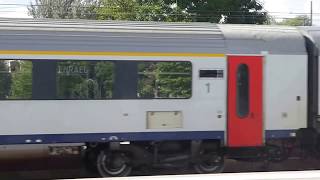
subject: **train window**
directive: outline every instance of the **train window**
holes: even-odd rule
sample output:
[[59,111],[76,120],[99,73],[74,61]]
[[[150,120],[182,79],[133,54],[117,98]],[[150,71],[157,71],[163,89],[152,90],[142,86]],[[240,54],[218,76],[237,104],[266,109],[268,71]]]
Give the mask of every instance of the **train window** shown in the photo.
[[107,99],[112,98],[112,94],[114,75],[114,65],[112,62],[100,61],[62,61],[57,63],[57,70],[56,68],[57,76],[57,98],[60,99]]
[[200,70],[199,73],[200,78],[223,78],[223,70]]
[[31,99],[32,97],[32,62],[30,61],[12,60],[1,60],[0,63],[0,99]]
[[138,92],[137,97],[140,98],[191,98],[192,72],[192,66],[190,62],[142,62],[138,64],[138,73],[139,77],[138,84]]
[[244,118],[244,117],[248,116],[249,112],[249,69],[247,65],[245,64],[241,64],[238,66],[237,75],[237,105],[236,103],[237,109],[237,113],[240,118]]

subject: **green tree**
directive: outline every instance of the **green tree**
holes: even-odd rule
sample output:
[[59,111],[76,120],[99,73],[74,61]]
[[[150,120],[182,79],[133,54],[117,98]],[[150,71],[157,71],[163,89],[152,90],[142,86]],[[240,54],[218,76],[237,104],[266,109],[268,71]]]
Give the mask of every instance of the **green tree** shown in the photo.
[[57,69],[57,97],[60,99],[106,99],[112,97],[112,93],[113,73],[113,63],[109,62],[99,62],[91,61],[93,62],[79,61],[66,61],[64,62],[59,62]]
[[99,0],[45,0],[35,0],[35,2],[30,4],[28,8],[29,15],[33,16],[35,18],[45,18],[66,19],[74,19],[78,18],[85,19],[96,19],[96,10],[99,6]]
[[191,96],[191,85],[192,79],[191,81],[192,73],[191,64],[187,62],[146,62],[142,63],[139,63],[138,69],[139,71],[138,96],[142,98],[187,98]]
[[98,17],[99,19],[118,20],[134,20],[135,18],[134,14],[136,9],[136,2],[131,0],[112,0],[114,1],[104,0],[106,1],[102,1],[102,9],[101,7],[98,11]]
[[0,99],[4,99],[8,98],[10,92],[11,76],[7,62],[7,61],[2,60],[1,62],[0,60]]
[[112,98],[112,93],[114,77],[114,63],[106,62],[98,62],[95,66],[94,72],[95,71],[96,80],[98,84],[99,91],[102,98]]
[[31,99],[32,95],[32,62],[30,61],[17,61],[13,62],[12,60],[11,65],[15,64],[16,66],[15,70],[11,72],[12,78],[11,88],[10,99]]
[[176,7],[172,7],[172,4],[168,4],[163,1],[165,0],[101,0],[101,6],[97,11],[99,19],[116,20],[120,20],[143,21],[190,21],[190,15],[181,9]]
[[263,12],[263,7],[257,0],[101,0],[102,7],[98,9],[99,19],[123,20],[158,21],[185,21],[208,22],[219,23],[217,22],[230,23],[255,24],[263,24],[267,22],[268,16],[266,12]]
[[160,87],[159,92],[160,96],[167,97],[182,98],[186,98],[191,97],[192,68],[191,63],[185,62],[172,62],[168,63],[166,62],[162,62],[164,63],[159,63],[158,67],[159,75],[159,82],[158,82]]
[[193,21],[202,22],[210,22],[217,23],[221,21],[223,16],[223,23],[235,23],[240,24],[238,23],[247,24],[262,24],[266,22],[268,17],[266,12],[263,12],[263,6],[256,0],[165,0],[165,4],[172,4],[177,2],[177,6],[181,9],[192,15]]
[[309,26],[311,25],[311,21],[309,17],[305,15],[301,15],[303,16],[298,16],[294,18],[292,18],[286,19],[281,22],[277,23],[279,25],[296,26]]
[[54,1],[48,0],[35,0],[35,3],[29,6],[29,14],[36,18],[58,18],[62,19],[75,18],[91,19],[110,20],[153,21],[185,21],[208,22],[219,23],[217,22],[230,23],[257,24],[263,24],[268,22],[268,14],[263,11],[263,6],[256,0],[58,0]]

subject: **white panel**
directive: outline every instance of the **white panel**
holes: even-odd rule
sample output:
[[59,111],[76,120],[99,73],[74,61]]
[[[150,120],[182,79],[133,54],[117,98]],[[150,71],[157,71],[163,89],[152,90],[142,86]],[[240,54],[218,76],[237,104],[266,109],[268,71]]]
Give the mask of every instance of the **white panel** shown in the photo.
[[[192,129],[198,129],[201,127],[206,127],[206,129],[212,128],[215,130],[226,130],[226,104],[227,96],[226,98],[227,86],[227,65],[226,58],[213,58],[210,60],[199,60],[193,61],[193,91],[192,95],[193,103],[191,108],[192,110],[192,121],[186,121],[184,124],[185,126],[192,127]],[[224,71],[224,78],[199,78],[199,69],[218,69]],[[184,116],[187,117],[187,115]]]
[[[264,62],[264,94],[265,130],[275,130],[294,129],[305,128],[307,124],[307,56],[303,55],[266,55]],[[300,100],[296,99],[299,95]]]
[[[122,132],[148,132],[171,131],[224,131],[226,127],[226,64],[225,57],[211,58],[192,58],[193,71],[192,96],[190,99],[166,99],[134,100],[78,100],[74,101],[70,100],[40,100],[26,101],[22,100],[14,101],[0,101],[0,120],[1,124],[0,129],[1,135],[26,134],[54,134],[77,133],[99,133]],[[159,129],[147,129],[146,124],[146,113],[149,111],[178,111],[183,113],[183,128]],[[199,80],[199,69],[220,69],[224,70],[224,78],[215,79],[211,78]],[[210,91],[208,91],[208,83],[210,87]],[[175,60],[173,56],[171,60]]]
[[182,128],[183,126],[183,116],[181,111],[174,111],[168,112],[170,111],[165,112],[161,112],[151,111],[149,112],[147,112],[147,128],[150,129],[165,129],[178,128]]

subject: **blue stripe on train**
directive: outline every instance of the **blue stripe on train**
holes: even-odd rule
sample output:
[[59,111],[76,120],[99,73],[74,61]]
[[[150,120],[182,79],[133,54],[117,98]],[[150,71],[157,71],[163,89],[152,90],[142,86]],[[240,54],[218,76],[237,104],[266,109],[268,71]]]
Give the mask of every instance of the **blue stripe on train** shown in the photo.
[[297,130],[297,129],[292,130],[292,129],[290,130],[266,130],[265,134],[265,138],[268,139],[275,139],[279,138],[277,139],[284,138],[295,137]]
[[[224,131],[186,131],[184,132],[143,132],[121,133],[96,133],[62,134],[45,134],[23,135],[0,135],[0,144],[39,144],[62,143],[72,143],[95,142],[121,141],[148,141],[155,140],[153,141],[170,140],[189,140],[212,139],[218,139],[224,141],[225,139],[224,135]],[[267,139],[282,138],[286,138],[291,137],[297,130],[267,130],[265,133],[265,138]]]
[[97,133],[75,134],[51,134],[29,135],[0,135],[0,144],[32,144],[67,143],[71,143],[94,142],[122,141],[146,141],[153,140],[157,141],[166,140],[189,140],[212,139],[217,139],[224,140],[224,131],[189,131],[187,132],[144,132],[122,133]]

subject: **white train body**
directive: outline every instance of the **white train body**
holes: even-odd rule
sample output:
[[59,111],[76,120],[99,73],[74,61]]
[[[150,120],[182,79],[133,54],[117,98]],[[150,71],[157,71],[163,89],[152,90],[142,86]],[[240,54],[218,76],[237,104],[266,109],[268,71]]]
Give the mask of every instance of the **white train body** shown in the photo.
[[[12,136],[10,142],[3,142],[4,144],[39,143],[50,143],[51,139],[60,143],[80,142],[84,139],[91,141],[107,141],[113,138],[123,141],[134,140],[167,140],[168,135],[158,133],[175,133],[171,139],[189,139],[198,138],[209,139],[213,138],[224,139],[227,128],[227,76],[217,79],[199,78],[199,71],[203,69],[217,69],[227,71],[227,57],[199,58],[184,57],[183,61],[192,62],[192,97],[188,99],[175,99],[119,100],[46,100],[32,100],[0,101],[1,122],[6,125],[0,127],[1,136]],[[264,110],[264,130],[277,136],[278,131],[288,131],[282,135],[290,137],[290,133],[307,126],[307,121],[301,121],[307,118],[307,55],[274,55],[264,54]],[[168,126],[151,128],[147,127],[148,116],[147,112],[177,112],[181,113],[178,126],[173,122],[167,122],[166,118],[161,120]],[[160,59],[155,57],[122,57],[128,60],[132,59],[155,60]],[[179,61],[180,58],[171,57],[172,60]],[[301,97],[300,101],[295,100],[297,96]],[[113,60],[110,56],[103,59]],[[208,91],[208,82],[210,86]]]
[[[214,140],[226,147],[262,147],[268,140],[295,138],[300,129],[317,129],[318,101],[318,71],[311,68],[318,63],[309,49],[316,46],[307,46],[308,37],[303,35],[302,30],[289,27],[247,26],[236,25],[188,24],[136,23],[123,22],[67,21],[1,20],[0,25],[0,59],[5,60],[33,61],[33,80],[32,93],[40,92],[39,96],[28,99],[13,100],[8,99],[0,100],[0,145],[15,144],[93,143],[104,143],[129,141],[133,142]],[[47,84],[46,69],[41,69],[41,62],[74,62],[110,62],[126,66],[136,63],[147,62],[188,62],[191,67],[191,96],[182,98],[138,98],[137,93],[127,94],[123,89],[117,96],[106,99],[60,99],[40,93],[47,88],[58,88]],[[121,69],[115,70],[116,84],[112,87],[131,90],[132,78],[125,82],[126,74],[132,76],[132,70]],[[241,75],[232,68],[242,66],[247,72]],[[249,78],[246,90],[239,90],[243,85],[241,81]],[[242,103],[241,93],[248,94],[247,101]],[[40,65],[36,71],[36,62]],[[132,87],[138,87],[137,83]]]
[[[52,134],[66,143],[73,142],[78,142],[86,138],[90,141],[108,141],[113,138],[124,141],[131,140],[139,140],[166,139],[167,135],[163,133],[164,137],[157,133],[171,132],[176,133],[173,138],[192,138],[193,134],[185,135],[183,133],[193,132],[208,138],[214,134],[223,140],[226,127],[226,79],[199,79],[199,69],[226,69],[226,61],[224,57],[204,58],[190,58],[186,57],[182,60],[191,62],[193,71],[192,78],[196,80],[192,85],[192,97],[188,99],[165,99],[113,100],[78,100],[74,101],[66,100],[48,100],[26,101],[22,100],[16,101],[4,101],[0,102],[0,106],[3,106],[0,111],[3,118],[3,123],[7,124],[6,128],[1,129],[2,135],[26,135],[25,140],[31,139],[30,143],[34,143],[37,139],[47,143],[51,142],[47,139]],[[177,112],[181,113],[181,117],[174,122],[169,122],[165,119],[160,119],[167,125],[151,128],[147,128],[148,120],[148,116],[147,112],[159,112],[161,117],[161,112],[173,112]],[[160,58],[151,57],[145,58],[138,57],[139,59],[152,60],[156,60]],[[210,83],[212,90],[208,93],[206,83]],[[68,140],[62,140],[69,135],[73,135],[72,139]],[[143,133],[151,134],[146,138]],[[134,59],[131,57],[125,57],[125,59]],[[112,59],[109,57],[102,57],[108,59]],[[219,114],[221,118],[217,119]],[[139,136],[137,139],[133,136]],[[42,137],[41,134],[47,135]]]

